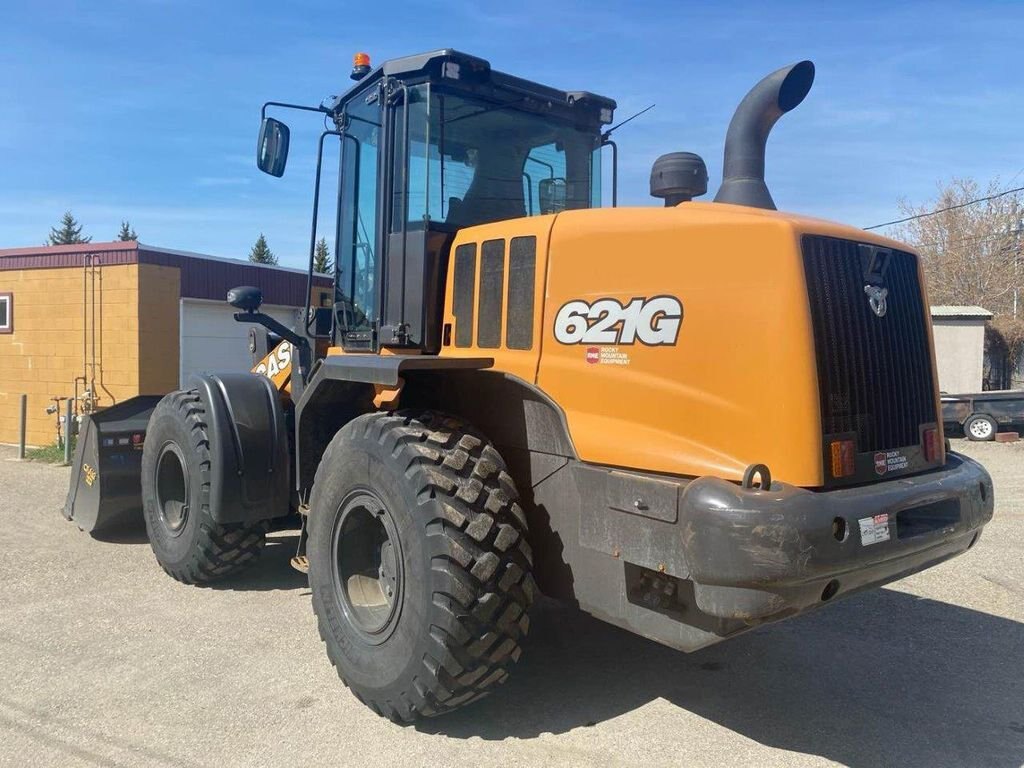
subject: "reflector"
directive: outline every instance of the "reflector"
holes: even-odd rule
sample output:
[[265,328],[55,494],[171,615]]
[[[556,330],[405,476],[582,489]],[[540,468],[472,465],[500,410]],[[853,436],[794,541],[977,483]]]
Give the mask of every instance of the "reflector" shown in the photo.
[[854,440],[838,440],[830,443],[831,463],[832,476],[835,478],[845,477],[854,474],[855,469],[854,452]]
[[939,446],[938,429],[933,427],[923,431],[923,445],[925,460],[929,462],[938,460],[939,456]]

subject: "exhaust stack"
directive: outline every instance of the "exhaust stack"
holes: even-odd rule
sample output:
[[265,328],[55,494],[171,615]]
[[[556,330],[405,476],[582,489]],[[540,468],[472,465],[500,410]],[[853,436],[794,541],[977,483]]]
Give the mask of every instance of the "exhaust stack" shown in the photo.
[[751,89],[738,106],[728,128],[724,153],[723,181],[714,201],[773,210],[777,208],[765,183],[765,148],[770,131],[782,115],[798,106],[804,100],[813,83],[815,70],[812,61],[806,60],[777,70],[770,74]]

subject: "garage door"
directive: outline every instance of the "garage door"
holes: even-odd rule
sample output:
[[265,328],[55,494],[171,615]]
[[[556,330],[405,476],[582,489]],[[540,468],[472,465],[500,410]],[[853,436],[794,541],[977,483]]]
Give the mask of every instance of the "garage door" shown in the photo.
[[[181,386],[185,385],[192,373],[248,371],[252,368],[252,358],[248,345],[248,333],[250,325],[236,322],[233,318],[235,310],[224,303],[191,299],[181,299],[180,344],[180,372]],[[265,305],[260,310],[290,328],[294,327],[302,312],[299,308]]]

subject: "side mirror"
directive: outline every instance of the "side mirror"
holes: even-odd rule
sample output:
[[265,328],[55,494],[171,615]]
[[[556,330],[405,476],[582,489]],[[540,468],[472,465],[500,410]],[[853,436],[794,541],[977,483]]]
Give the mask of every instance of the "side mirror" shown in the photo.
[[281,177],[285,169],[289,147],[290,131],[287,125],[273,118],[266,117],[262,120],[257,147],[257,166],[262,171],[276,177]]
[[263,300],[262,293],[259,288],[251,286],[241,286],[229,290],[227,294],[227,302],[232,306],[238,309],[251,313],[257,311],[261,305]]
[[539,201],[541,214],[557,213],[566,210],[567,200],[567,184],[565,179],[560,178],[540,179],[539,186]]

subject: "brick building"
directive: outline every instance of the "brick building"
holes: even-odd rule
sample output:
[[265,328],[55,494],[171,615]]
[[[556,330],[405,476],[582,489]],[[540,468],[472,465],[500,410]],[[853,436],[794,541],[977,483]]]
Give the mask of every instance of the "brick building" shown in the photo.
[[[248,328],[235,322],[224,295],[237,285],[256,285],[264,291],[264,311],[290,326],[296,325],[305,302],[306,272],[158,248],[131,241],[0,250],[0,444],[18,441],[20,394],[28,394],[27,442],[36,446],[54,442],[57,416],[45,413],[55,398],[76,397],[76,411],[91,407],[102,408],[139,394],[163,394],[178,387],[192,373],[207,370],[248,370],[251,360],[246,341]],[[320,276],[315,281],[312,299],[315,306],[330,300],[330,281]]]

